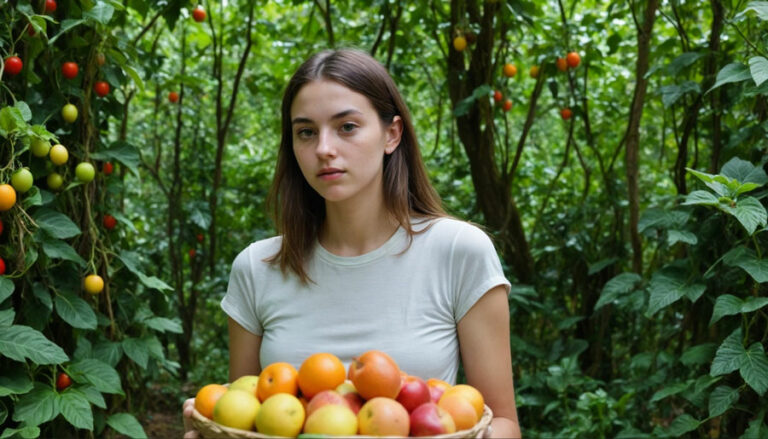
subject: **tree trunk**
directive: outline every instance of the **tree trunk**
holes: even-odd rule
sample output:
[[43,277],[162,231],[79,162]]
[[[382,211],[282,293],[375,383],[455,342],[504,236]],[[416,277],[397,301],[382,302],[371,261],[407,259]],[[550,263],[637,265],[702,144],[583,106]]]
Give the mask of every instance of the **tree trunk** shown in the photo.
[[[709,89],[715,80],[719,65],[717,56],[720,50],[720,38],[723,26],[724,15],[724,11],[721,0],[710,0],[713,18],[709,43],[709,56],[707,61],[706,74],[708,77],[705,89]],[[721,106],[722,87],[713,91],[710,96],[712,112],[712,153],[710,158],[709,173],[716,173],[719,168],[720,154],[722,147]]]
[[649,67],[649,57],[652,32],[659,0],[647,0],[642,23],[637,24],[637,46],[638,56],[636,66],[636,84],[630,110],[630,116],[627,129],[625,161],[628,185],[628,193],[630,220],[630,233],[633,252],[632,264],[634,273],[642,273],[642,245],[640,235],[638,231],[639,213],[639,193],[638,186],[639,164],[639,137],[640,125],[648,81],[645,76]]

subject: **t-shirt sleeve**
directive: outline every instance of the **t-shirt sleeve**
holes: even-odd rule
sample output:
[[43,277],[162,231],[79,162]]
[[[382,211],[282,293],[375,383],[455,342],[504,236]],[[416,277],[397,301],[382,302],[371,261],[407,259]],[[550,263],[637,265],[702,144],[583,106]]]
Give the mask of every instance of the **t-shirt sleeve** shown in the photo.
[[482,296],[495,286],[504,285],[508,294],[512,286],[505,276],[498,255],[491,239],[479,228],[471,224],[467,224],[457,232],[453,243],[452,254],[452,267],[451,272],[453,277],[455,321],[460,321],[463,317]]
[[256,309],[256,299],[255,278],[250,253],[250,247],[242,251],[235,259],[232,265],[226,294],[221,302],[221,307],[226,314],[247,330],[252,333],[259,336],[263,335],[263,328]]

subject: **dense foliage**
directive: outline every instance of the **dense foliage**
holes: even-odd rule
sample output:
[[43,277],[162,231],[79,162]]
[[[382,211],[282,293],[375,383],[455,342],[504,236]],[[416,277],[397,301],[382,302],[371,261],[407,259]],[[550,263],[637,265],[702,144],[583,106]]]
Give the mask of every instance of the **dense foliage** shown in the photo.
[[[373,54],[390,69],[411,108],[430,175],[450,212],[489,227],[514,286],[510,298],[512,346],[519,416],[524,434],[531,437],[768,437],[766,390],[768,386],[768,280],[766,199],[768,152],[768,2],[504,0],[403,1],[255,0],[203,1],[205,20],[194,20],[190,0],[13,0],[0,3],[0,185],[13,183],[16,202],[5,208],[10,192],[0,192],[0,437],[115,435],[144,436],[150,408],[161,398],[177,416],[181,401],[202,384],[227,379],[226,320],[218,305],[225,291],[230,263],[245,243],[271,235],[274,228],[264,209],[279,136],[279,101],[288,77],[302,60],[321,48],[354,46]],[[94,273],[105,281],[98,293],[83,280]],[[575,67],[556,63],[570,51],[580,55]],[[66,162],[47,150],[57,143],[67,148]],[[93,165],[96,178],[77,166],[84,161]]]

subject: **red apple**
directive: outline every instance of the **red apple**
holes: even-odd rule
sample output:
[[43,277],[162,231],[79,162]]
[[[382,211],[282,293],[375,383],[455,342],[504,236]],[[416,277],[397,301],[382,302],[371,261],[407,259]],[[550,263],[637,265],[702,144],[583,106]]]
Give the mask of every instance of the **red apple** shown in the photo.
[[333,404],[348,406],[346,398],[334,390],[325,390],[318,393],[309,400],[306,409],[306,415],[307,417],[322,406]]
[[398,394],[396,400],[402,404],[410,414],[414,409],[423,404],[431,401],[431,393],[426,381],[417,376],[405,375],[402,379],[400,392]]
[[359,394],[355,388],[351,381],[347,380],[338,386],[335,390],[345,398],[349,406],[355,414],[358,414],[360,409],[365,402]]
[[393,399],[385,397],[375,397],[365,402],[358,415],[359,434],[365,436],[407,436],[410,430],[410,423],[409,414],[402,405]]
[[430,393],[431,401],[435,403],[437,403],[444,392],[445,389],[441,387],[430,387],[429,389]]
[[427,402],[417,407],[410,415],[410,436],[433,436],[441,434],[450,434],[456,431],[455,423],[449,413],[433,402]]

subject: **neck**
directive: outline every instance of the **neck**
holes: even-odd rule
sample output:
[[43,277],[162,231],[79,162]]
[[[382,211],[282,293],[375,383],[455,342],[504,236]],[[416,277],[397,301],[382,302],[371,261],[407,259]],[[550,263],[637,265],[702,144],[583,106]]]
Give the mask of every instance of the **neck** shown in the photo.
[[395,233],[399,224],[393,215],[381,204],[375,209],[362,209],[339,205],[326,203],[326,217],[319,236],[320,244],[328,251],[339,256],[358,256],[377,249],[386,242]]

